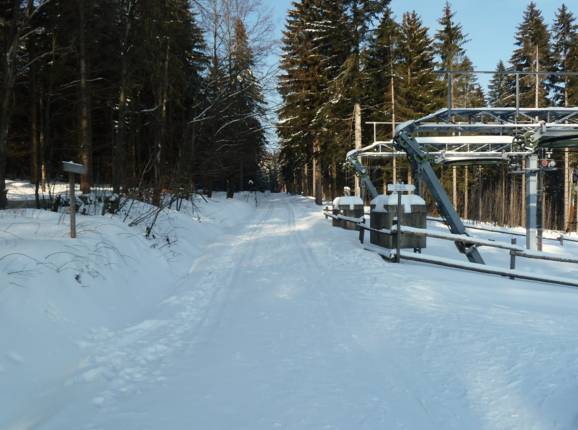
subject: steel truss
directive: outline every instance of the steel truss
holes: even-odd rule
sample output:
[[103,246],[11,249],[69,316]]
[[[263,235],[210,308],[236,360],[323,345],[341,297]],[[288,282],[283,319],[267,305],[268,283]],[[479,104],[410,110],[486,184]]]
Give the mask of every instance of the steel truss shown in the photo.
[[[461,108],[457,109],[443,109],[419,119],[397,125],[392,141],[378,141],[377,136],[377,125],[386,123],[369,123],[374,125],[374,144],[348,152],[347,159],[359,175],[365,190],[374,198],[378,193],[362,163],[362,158],[387,158],[407,156],[417,177],[421,178],[428,188],[452,233],[467,235],[466,229],[432,167],[432,163],[455,163],[477,165],[487,163],[509,162],[514,159],[529,158],[534,159],[537,152],[554,148],[578,147],[578,108]],[[475,246],[460,243],[456,243],[459,250],[472,262],[484,264],[483,259]],[[536,168],[526,171],[531,185],[538,172]],[[535,213],[527,218],[535,223]]]

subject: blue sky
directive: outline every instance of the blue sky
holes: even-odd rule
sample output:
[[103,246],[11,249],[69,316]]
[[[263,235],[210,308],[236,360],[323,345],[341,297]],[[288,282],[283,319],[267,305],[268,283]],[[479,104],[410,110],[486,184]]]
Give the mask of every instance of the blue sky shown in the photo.
[[[465,31],[471,40],[466,47],[469,56],[477,70],[493,70],[500,59],[507,61],[511,55],[516,28],[522,19],[523,13],[529,2],[528,0],[454,0],[449,2],[457,13],[456,18],[463,26]],[[405,11],[414,10],[420,14],[425,25],[430,28],[430,36],[438,27],[437,20],[441,15],[445,0],[392,0],[391,6],[398,20]],[[578,16],[578,0],[538,0],[534,1],[542,11],[548,25],[553,21],[556,11],[564,2],[574,14]],[[280,37],[284,24],[287,10],[291,7],[292,0],[263,0],[265,5],[272,7],[278,37]],[[486,79],[480,79],[483,83]]]

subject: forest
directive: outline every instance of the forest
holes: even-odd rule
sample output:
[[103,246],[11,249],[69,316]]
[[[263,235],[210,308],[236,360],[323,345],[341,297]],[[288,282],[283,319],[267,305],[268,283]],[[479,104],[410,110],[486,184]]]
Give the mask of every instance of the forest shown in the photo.
[[[536,3],[530,2],[517,25],[513,51],[510,58],[498,62],[486,91],[479,82],[475,66],[467,54],[468,32],[459,22],[459,14],[448,1],[440,12],[437,29],[428,29],[416,12],[410,11],[399,17],[394,16],[388,0],[344,1],[302,0],[295,3],[289,15],[283,42],[279,89],[283,99],[279,124],[280,146],[280,164],[286,186],[291,191],[304,193],[318,198],[341,195],[343,186],[353,184],[353,173],[343,162],[346,154],[360,139],[365,146],[373,141],[372,121],[390,123],[379,129],[378,140],[389,139],[396,124],[415,119],[448,106],[448,85],[445,71],[462,71],[451,79],[453,98],[451,108],[492,106],[515,107],[515,72],[526,72],[519,81],[520,107],[576,106],[578,102],[578,76],[532,75],[536,71],[565,72],[578,71],[578,47],[576,19],[567,6],[561,3],[553,23],[546,22]],[[507,165],[495,166],[466,166],[438,167],[438,172],[459,213],[465,218],[515,225],[524,224],[523,197],[520,175],[509,174]],[[570,207],[571,191],[567,184],[571,167],[576,166],[576,155],[562,150],[553,154],[560,166],[571,166],[546,175],[545,181],[544,222],[550,228],[575,228],[575,204]],[[374,183],[381,185],[398,181],[412,182],[412,173],[407,162],[395,159],[391,162],[379,160],[368,166]]]
[[[513,72],[578,71],[577,23],[572,11],[561,3],[553,22],[547,22],[535,3],[530,2],[517,25],[513,53],[497,64],[488,89],[483,88],[467,53],[468,33],[450,2],[441,8],[437,28],[427,28],[414,10],[394,17],[389,0],[294,0],[287,16],[282,41],[273,40],[273,24],[267,6],[258,0],[0,0],[0,208],[6,207],[6,178],[29,178],[39,192],[52,181],[63,180],[61,161],[74,160],[86,165],[89,173],[81,177],[81,190],[87,194],[94,186],[110,186],[116,192],[158,205],[164,192],[185,195],[223,189],[230,193],[255,187],[314,196],[320,201],[340,195],[344,186],[353,184],[353,173],[344,163],[346,153],[359,140],[366,144],[373,140],[370,120],[390,123],[379,130],[380,138],[389,139],[395,125],[447,106],[447,70],[465,72],[451,80],[454,107],[515,106]],[[439,173],[459,212],[466,218],[518,225],[524,222],[521,177],[509,174],[507,166],[439,168]],[[569,166],[547,175],[544,205],[546,227],[575,230],[576,204],[567,180],[578,159],[572,152],[557,151],[554,156],[560,166]],[[521,105],[529,107],[578,105],[578,76],[526,75],[520,80]],[[413,180],[409,167],[403,159],[369,166],[376,184]],[[279,66],[271,68],[266,61],[280,49]]]
[[115,193],[125,193],[158,205],[162,192],[169,191],[186,195],[200,188],[209,193],[214,189],[243,190],[250,179],[266,187],[262,164],[267,160],[265,102],[261,78],[256,70],[269,49],[267,36],[271,24],[267,16],[260,17],[261,2],[254,0],[237,1],[217,0],[191,3],[187,0],[2,0],[0,4],[0,44],[2,51],[0,69],[0,207],[5,206],[5,177],[30,178],[37,190],[62,176],[61,160],[76,160],[87,166],[89,172],[81,178],[81,190],[86,193],[95,185],[110,184]]

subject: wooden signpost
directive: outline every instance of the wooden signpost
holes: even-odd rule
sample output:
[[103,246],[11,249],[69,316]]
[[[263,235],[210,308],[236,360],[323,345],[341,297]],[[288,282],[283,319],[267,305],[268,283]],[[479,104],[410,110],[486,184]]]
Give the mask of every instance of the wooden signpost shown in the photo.
[[70,238],[76,238],[76,209],[75,186],[75,174],[81,175],[85,175],[87,170],[86,166],[72,162],[63,162],[62,164],[63,170],[69,174],[69,188],[70,210]]

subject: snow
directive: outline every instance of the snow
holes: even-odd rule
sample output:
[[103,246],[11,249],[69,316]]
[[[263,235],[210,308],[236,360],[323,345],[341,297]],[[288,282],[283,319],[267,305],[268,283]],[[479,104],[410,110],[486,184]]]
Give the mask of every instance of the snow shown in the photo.
[[356,206],[360,206],[359,205],[363,206],[363,202],[360,197],[352,196],[343,196],[341,197],[337,197],[333,202],[333,207],[336,208],[344,206],[349,206],[350,209],[353,210],[355,205]]
[[[374,206],[373,212],[387,212],[385,206],[398,206],[398,193],[392,193],[387,195],[385,194],[379,195],[371,201],[371,205]],[[425,206],[425,202],[420,196],[413,194],[403,194],[402,197],[401,202],[404,208],[404,213],[412,213],[412,206]]]
[[[8,200],[35,200],[35,186],[29,182],[21,180],[7,180],[6,182],[8,191],[7,196]],[[69,185],[68,183],[62,182],[55,183],[47,184],[46,192],[39,189],[39,195],[40,199],[48,199],[50,195],[67,194]]]
[[[578,290],[410,262],[387,264],[377,254],[365,251],[358,241],[358,233],[331,227],[312,199],[286,195],[245,193],[232,200],[219,194],[178,211],[164,210],[154,230],[155,239],[144,239],[144,224],[131,227],[119,217],[79,216],[79,240],[67,239],[67,218],[63,215],[32,210],[0,212],[0,428],[9,430],[254,429],[575,429],[578,422]],[[578,276],[576,265],[520,259],[519,270],[570,278]],[[431,239],[425,252],[440,258],[462,259],[451,242]],[[481,249],[488,264],[506,268],[510,260],[507,250]],[[578,248],[575,243],[546,244],[546,252],[576,255]],[[509,235],[481,231],[478,237],[509,243]],[[150,209],[141,204],[132,216]],[[436,223],[427,228],[448,231]]]

